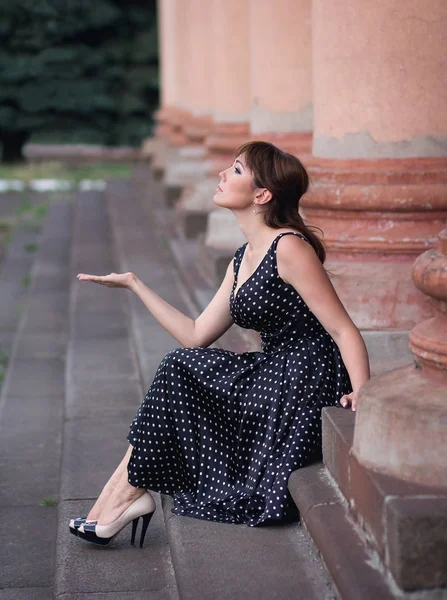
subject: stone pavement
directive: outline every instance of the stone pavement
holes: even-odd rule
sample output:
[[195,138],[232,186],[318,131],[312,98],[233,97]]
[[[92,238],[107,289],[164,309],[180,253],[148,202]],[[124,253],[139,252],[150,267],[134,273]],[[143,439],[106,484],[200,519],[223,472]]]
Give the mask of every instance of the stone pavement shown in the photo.
[[[299,524],[260,528],[213,523],[171,514],[172,498],[156,495],[158,507],[150,525],[143,550],[130,546],[130,527],[126,528],[108,548],[97,547],[69,534],[68,518],[86,513],[127,448],[127,429],[164,354],[179,344],[160,327],[136,297],[125,291],[78,282],[75,276],[79,271],[100,273],[133,270],[159,294],[182,311],[195,317],[196,310],[173,263],[167,242],[168,231],[164,231],[155,215],[160,191],[154,181],[143,195],[137,179],[135,185],[114,181],[105,192],[80,192],[75,203],[52,203],[40,238],[25,308],[15,334],[10,363],[1,398],[0,427],[1,511],[0,600],[46,600],[50,598],[106,600],[177,600],[272,599],[326,600],[333,596],[318,556]],[[41,500],[55,498],[57,506],[40,506]]]

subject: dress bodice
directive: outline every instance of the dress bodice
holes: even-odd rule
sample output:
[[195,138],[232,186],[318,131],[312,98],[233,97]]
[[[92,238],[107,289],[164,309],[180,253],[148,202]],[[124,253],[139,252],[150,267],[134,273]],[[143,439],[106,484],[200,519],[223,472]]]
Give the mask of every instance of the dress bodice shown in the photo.
[[230,311],[235,323],[244,328],[253,329],[259,332],[261,337],[261,347],[264,352],[273,352],[298,343],[304,338],[324,337],[329,335],[292,285],[287,283],[279,276],[276,257],[278,241],[285,235],[296,235],[309,243],[304,236],[296,232],[283,232],[275,238],[264,257],[254,272],[239,288],[235,296],[234,293],[238,286],[238,277],[239,269],[247,243],[243,245],[236,251],[234,259],[234,283],[230,298]]

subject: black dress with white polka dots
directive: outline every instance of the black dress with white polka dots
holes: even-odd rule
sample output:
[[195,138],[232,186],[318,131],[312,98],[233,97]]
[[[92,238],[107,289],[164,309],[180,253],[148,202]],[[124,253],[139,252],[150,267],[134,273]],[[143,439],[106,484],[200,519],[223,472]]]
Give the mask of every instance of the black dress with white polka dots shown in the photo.
[[163,358],[145,398],[131,425],[128,440],[133,447],[128,466],[128,480],[132,485],[174,496],[174,514],[227,523],[243,523],[249,526],[296,519],[298,515],[287,488],[290,472],[321,458],[321,407],[338,404],[342,395],[352,391],[348,374],[337,346],[294,288],[279,278],[276,259],[276,248],[281,236],[299,233],[285,232],[276,237],[257,269],[232,297],[236,289],[238,272],[247,243],[236,251],[234,261],[234,286],[229,302],[234,323],[260,332],[262,352],[237,353],[221,349],[205,347],[174,349]]

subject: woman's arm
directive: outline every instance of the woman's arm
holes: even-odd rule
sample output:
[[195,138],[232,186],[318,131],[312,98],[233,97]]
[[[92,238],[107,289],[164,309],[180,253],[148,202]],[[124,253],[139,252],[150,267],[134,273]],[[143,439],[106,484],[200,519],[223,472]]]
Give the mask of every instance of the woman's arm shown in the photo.
[[369,360],[365,344],[359,331],[347,313],[314,250],[307,242],[295,236],[285,236],[278,241],[277,254],[278,273],[285,282],[293,285],[309,308],[335,341],[340,350],[341,355],[349,374],[353,389],[353,393],[342,397],[341,402],[345,407],[351,402],[354,411],[356,407],[359,388],[370,378]]
[[130,289],[137,295],[158,322],[181,344],[185,347],[193,347],[208,346],[218,339],[233,323],[229,308],[229,299],[234,280],[233,271],[233,261],[231,261],[221,286],[210,303],[196,320],[188,317],[164,300],[145,284],[133,273],[118,274],[114,273],[104,276],[81,274],[77,276],[80,281],[89,281],[110,287],[118,287]]

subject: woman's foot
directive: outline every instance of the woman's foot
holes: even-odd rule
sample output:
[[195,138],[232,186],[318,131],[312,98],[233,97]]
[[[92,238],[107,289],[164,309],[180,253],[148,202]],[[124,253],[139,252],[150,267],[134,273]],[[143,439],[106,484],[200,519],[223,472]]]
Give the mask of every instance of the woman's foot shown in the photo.
[[86,518],[90,521],[97,521],[100,515],[107,503],[109,497],[115,488],[121,481],[125,474],[127,481],[127,467],[132,451],[133,447],[129,445],[125,454],[119,465],[105,485],[100,495],[88,514]]
[[132,447],[130,444],[122,460],[110,478],[105,485],[100,495],[88,514],[88,515],[71,519],[69,525],[70,531],[76,535],[79,528],[84,522],[96,523],[101,513],[105,507],[108,499],[110,495],[121,480],[124,473],[127,473],[127,465],[132,452]]
[[143,547],[144,540],[149,523],[155,511],[155,503],[150,493],[143,490],[143,494],[139,494],[135,500],[111,523],[106,525],[92,524],[82,524],[78,531],[78,536],[88,541],[101,545],[108,545],[116,536],[123,529],[132,522],[131,544],[134,544],[138,523],[141,516],[142,520],[142,524],[139,547]]
[[[136,488],[128,483],[127,478],[127,471],[122,476],[119,482],[111,492],[97,518],[97,525],[107,525],[114,522],[117,519],[126,511],[133,502],[146,493],[149,493],[143,488]],[[155,507],[155,501],[153,501],[154,509]]]

